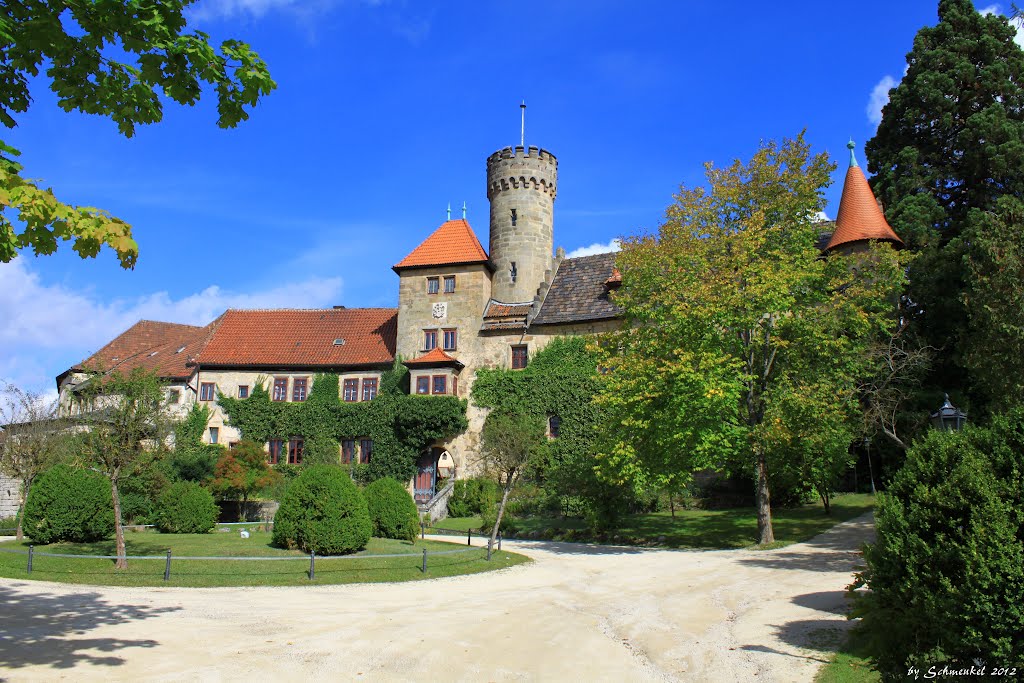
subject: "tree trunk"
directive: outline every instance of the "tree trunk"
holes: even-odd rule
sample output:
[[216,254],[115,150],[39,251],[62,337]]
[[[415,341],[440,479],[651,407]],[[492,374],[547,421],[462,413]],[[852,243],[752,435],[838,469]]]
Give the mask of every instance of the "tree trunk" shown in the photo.
[[670,493],[669,495],[669,499],[671,515],[672,519],[675,519],[676,516],[675,511],[674,497]]
[[237,522],[244,522],[243,515],[244,510],[245,506],[245,497],[241,496],[236,499],[237,517]]
[[763,449],[757,448],[757,515],[759,538],[759,544],[767,544],[775,542],[772,525],[766,455]]
[[16,535],[16,540],[20,543],[23,539],[23,528],[24,502],[19,502],[19,506],[17,514]]
[[28,493],[34,479],[34,477],[30,477],[22,480],[21,485],[21,489],[19,499],[19,508],[17,513],[16,534],[16,541],[23,541],[23,519]]
[[111,479],[113,507],[114,507],[116,548],[117,559],[115,565],[115,569],[127,569],[126,548],[123,528],[121,518],[121,506],[117,484],[117,479],[116,474]]
[[513,486],[513,478],[509,477],[503,492],[494,526],[492,529],[488,545],[488,558],[494,547],[508,497]]

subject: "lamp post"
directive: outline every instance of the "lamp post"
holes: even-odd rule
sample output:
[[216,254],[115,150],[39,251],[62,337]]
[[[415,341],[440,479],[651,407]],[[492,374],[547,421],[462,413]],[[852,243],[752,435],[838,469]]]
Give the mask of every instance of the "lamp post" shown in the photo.
[[944,404],[934,413],[929,416],[934,428],[944,431],[959,431],[967,420],[967,414],[952,405],[947,394],[945,394]]

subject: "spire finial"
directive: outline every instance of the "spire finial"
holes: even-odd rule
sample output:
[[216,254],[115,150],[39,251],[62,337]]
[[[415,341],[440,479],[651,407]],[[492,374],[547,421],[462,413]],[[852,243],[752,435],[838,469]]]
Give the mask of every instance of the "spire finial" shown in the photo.
[[525,148],[525,115],[526,107],[525,100],[522,101],[520,105],[521,111],[521,141],[520,146]]
[[464,200],[462,207],[462,219],[464,220],[466,219],[466,215],[467,209],[466,203]]
[[857,167],[858,165],[855,155],[855,151],[856,145],[852,138],[847,144],[847,147],[850,151],[850,167]]
[[450,201],[447,206],[447,220],[451,220],[451,208]]

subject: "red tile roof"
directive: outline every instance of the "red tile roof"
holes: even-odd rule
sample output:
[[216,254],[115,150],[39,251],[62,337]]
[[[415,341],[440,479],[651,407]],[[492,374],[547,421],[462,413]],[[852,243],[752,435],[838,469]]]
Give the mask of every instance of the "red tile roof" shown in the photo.
[[211,338],[195,359],[200,366],[327,367],[392,363],[394,359],[397,331],[397,309],[369,308],[339,309],[228,310],[221,317]]
[[448,354],[439,348],[435,347],[434,349],[416,358],[404,361],[405,365],[454,365],[463,366],[463,363]]
[[488,260],[487,255],[473,230],[465,219],[447,220],[407,256],[392,268],[396,271],[403,268],[453,264],[482,263]]
[[835,223],[835,229],[825,248],[826,253],[841,245],[868,240],[881,240],[894,242],[899,245],[903,243],[887,222],[860,167],[851,162],[846,176],[839,209]]
[[194,371],[187,361],[201,348],[217,321],[204,327],[143,320],[128,329],[91,356],[71,368],[72,371],[117,371],[127,373],[138,367],[150,370],[165,379],[187,379]]

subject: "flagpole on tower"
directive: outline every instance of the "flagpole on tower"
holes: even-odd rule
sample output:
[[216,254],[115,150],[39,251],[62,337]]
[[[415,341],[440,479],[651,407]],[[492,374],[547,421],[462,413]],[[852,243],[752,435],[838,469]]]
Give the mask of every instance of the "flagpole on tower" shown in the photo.
[[523,100],[520,106],[521,110],[521,139],[520,146],[525,148],[525,115],[526,107],[525,100]]

